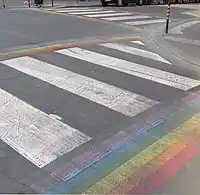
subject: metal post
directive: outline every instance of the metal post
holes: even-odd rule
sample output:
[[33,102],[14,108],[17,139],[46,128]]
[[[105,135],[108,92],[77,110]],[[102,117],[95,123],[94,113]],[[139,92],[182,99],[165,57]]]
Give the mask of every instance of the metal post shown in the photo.
[[30,9],[31,1],[31,0],[28,0],[28,6]]
[[5,3],[5,2],[6,1],[2,0],[3,8],[6,8]]
[[54,5],[54,0],[52,0],[52,8]]
[[170,10],[171,0],[168,0],[167,14],[166,25],[166,33],[168,33],[169,29],[169,24]]

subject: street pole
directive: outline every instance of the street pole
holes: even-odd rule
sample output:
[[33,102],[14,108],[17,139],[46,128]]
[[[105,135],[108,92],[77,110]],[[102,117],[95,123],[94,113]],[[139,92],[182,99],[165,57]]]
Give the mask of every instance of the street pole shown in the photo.
[[52,8],[54,5],[54,0],[52,0]]
[[6,1],[2,0],[3,8],[6,8],[5,3],[5,2]]
[[28,0],[28,5],[29,9],[30,7],[31,2],[30,1],[32,0]]
[[169,22],[170,14],[170,10],[171,0],[168,0],[167,14],[166,25],[166,33],[168,33],[169,29]]

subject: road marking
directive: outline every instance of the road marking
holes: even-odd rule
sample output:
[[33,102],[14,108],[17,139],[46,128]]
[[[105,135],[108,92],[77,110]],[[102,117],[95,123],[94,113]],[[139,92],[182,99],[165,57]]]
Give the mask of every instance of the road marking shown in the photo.
[[174,42],[178,42],[182,43],[187,44],[197,45],[200,46],[200,40],[196,40],[185,38],[183,38],[175,36],[167,36],[163,37],[167,40],[174,41]]
[[86,7],[82,7],[76,8],[78,7],[73,7],[69,8],[71,7],[65,7],[67,8],[63,8],[61,9],[70,10],[88,10],[95,9],[97,8]]
[[72,12],[84,12],[95,11],[99,11],[103,9],[95,8],[97,9],[91,9],[93,10],[87,9],[81,9],[83,10],[77,9],[70,9],[72,10],[66,9],[58,10],[57,12],[61,13],[65,12],[69,12],[67,13]]
[[39,60],[34,59],[30,57],[18,57],[20,58],[11,59],[3,61],[1,63],[24,73],[42,80],[60,88],[68,91],[82,97],[104,106],[131,117],[157,104],[159,102],[147,98],[116,87],[93,79],[64,69],[60,68]]
[[91,138],[66,124],[65,124],[58,120],[50,118],[47,114],[32,106],[5,91],[0,89],[0,139],[2,140],[30,161],[40,168],[44,167],[46,165],[54,160],[60,156],[69,152],[75,148],[92,139]]
[[95,11],[81,12],[70,12],[70,14],[77,15],[81,15],[92,14],[90,15],[94,14],[105,13],[116,13],[116,11],[112,11],[111,10],[107,11]]
[[183,31],[184,29],[194,25],[200,23],[200,21],[191,21],[187,22],[183,24],[179,25],[175,27],[170,30],[170,33],[175,34],[183,34]]
[[110,21],[119,21],[133,19],[142,19],[146,18],[144,19],[148,18],[152,18],[149,16],[137,15],[139,16],[126,16],[116,17],[102,18],[102,19]]
[[54,119],[61,120],[63,119],[59,116],[55,114],[49,114],[49,117]]
[[115,13],[111,14],[102,14],[88,15],[85,16],[89,17],[104,17],[115,16],[119,16],[132,15],[132,13]]
[[55,51],[58,53],[82,60],[101,66],[116,70],[125,73],[142,78],[156,82],[172,87],[180,89],[186,91],[190,89],[199,85],[200,85],[200,81],[196,80],[186,77],[167,72],[157,69],[149,67],[139,64],[120,59],[101,54],[87,50],[79,48],[74,48],[66,49]]
[[159,23],[163,23],[167,21],[164,19],[158,19],[156,20],[149,20],[137,21],[123,22],[124,23],[130,25],[134,25],[132,26],[137,25],[143,25],[148,24]]
[[194,16],[199,18],[200,16],[200,10],[195,10],[191,12],[182,12],[181,14],[189,15]]
[[157,54],[155,53],[140,49],[128,46],[122,44],[114,43],[106,43],[104,44],[100,44],[100,45],[108,48],[117,50],[128,53],[135,55],[141,56],[142,57],[147,58],[158,61],[169,64],[172,64]]
[[140,41],[131,41],[131,42],[137,44],[142,45],[145,46],[143,45],[145,44]]
[[[121,184],[126,180],[126,178],[135,176],[137,183],[133,183],[133,186],[140,182],[140,181],[136,174],[137,170],[141,168],[163,152],[167,150],[171,145],[176,143],[183,149],[187,147],[187,144],[181,142],[181,138],[182,140],[186,135],[187,137],[187,133],[192,133],[196,130],[195,127],[197,128],[199,120],[200,120],[199,115],[196,115],[172,131],[163,136],[163,137],[155,142],[147,148],[135,156],[133,157],[114,171],[99,181],[83,193],[86,194],[106,194]],[[176,156],[174,154],[172,157]],[[166,158],[162,159],[164,161],[165,159]]]
[[35,45],[34,46],[28,45],[22,46],[21,48],[8,50],[2,51],[0,51],[0,57],[5,57],[19,55],[24,55],[28,53],[36,53],[44,51],[50,51],[62,49],[72,47],[78,47],[86,45],[92,45],[102,43],[115,41],[114,42],[125,40],[127,41],[134,40],[141,40],[142,38],[138,36],[128,36],[122,37],[118,36],[120,37],[112,37],[109,39],[100,39],[77,41],[64,43],[60,43],[49,45],[51,44],[46,43]]

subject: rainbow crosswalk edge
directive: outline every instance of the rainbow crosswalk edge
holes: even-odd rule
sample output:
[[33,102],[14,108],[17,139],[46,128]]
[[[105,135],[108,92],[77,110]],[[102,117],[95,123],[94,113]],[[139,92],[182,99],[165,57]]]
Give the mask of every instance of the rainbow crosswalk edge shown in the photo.
[[198,146],[200,135],[200,107],[200,92],[196,92],[176,101],[170,105],[160,107],[150,115],[134,124],[129,128],[119,132],[109,139],[99,145],[95,146],[85,153],[73,159],[69,162],[64,167],[60,167],[55,171],[50,174],[51,179],[47,179],[31,186],[39,193],[53,193],[58,194],[62,193],[71,194],[104,194],[149,193],[160,185],[171,176],[185,163],[192,157],[198,153],[200,147]]

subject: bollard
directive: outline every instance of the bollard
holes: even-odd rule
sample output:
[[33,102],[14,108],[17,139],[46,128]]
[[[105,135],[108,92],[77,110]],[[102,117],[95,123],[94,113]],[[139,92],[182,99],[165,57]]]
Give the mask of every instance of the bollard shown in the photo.
[[2,0],[3,8],[6,8],[5,3],[5,2],[6,1]]
[[52,8],[54,5],[54,0],[52,0]]
[[170,5],[171,1],[170,3],[171,0],[168,0],[167,14],[166,25],[166,33],[168,33],[169,29],[169,25],[170,11]]
[[28,5],[29,9],[30,7],[31,2],[30,1],[32,0],[28,0]]

